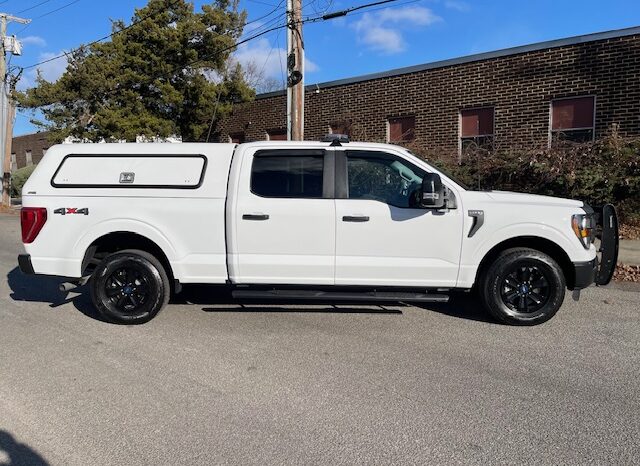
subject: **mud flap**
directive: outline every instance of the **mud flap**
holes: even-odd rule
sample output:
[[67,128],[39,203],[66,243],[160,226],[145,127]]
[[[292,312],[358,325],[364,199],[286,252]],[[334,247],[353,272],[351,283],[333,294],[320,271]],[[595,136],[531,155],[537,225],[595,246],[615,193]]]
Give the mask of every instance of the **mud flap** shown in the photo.
[[618,226],[618,220],[615,208],[612,204],[607,204],[602,209],[598,222],[601,226],[601,243],[599,251],[601,255],[598,269],[596,273],[595,281],[596,285],[606,285],[611,281],[617,262],[619,245]]

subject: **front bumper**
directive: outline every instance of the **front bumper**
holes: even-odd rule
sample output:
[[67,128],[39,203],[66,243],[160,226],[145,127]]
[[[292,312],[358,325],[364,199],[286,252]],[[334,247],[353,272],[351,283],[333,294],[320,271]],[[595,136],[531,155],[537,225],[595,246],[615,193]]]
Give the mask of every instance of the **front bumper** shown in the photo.
[[600,255],[591,261],[573,263],[574,269],[574,280],[572,289],[582,289],[587,287],[593,283],[597,285],[605,285],[609,283],[613,276],[617,262],[619,244],[618,223],[617,215],[614,206],[607,204],[602,209],[596,216],[596,222],[598,226],[599,233],[596,235],[600,241],[600,246],[598,252]]
[[33,266],[31,260],[31,256],[28,254],[20,254],[18,257],[18,262],[20,270],[25,274],[31,275],[35,274]]
[[574,278],[572,290],[579,290],[587,287],[594,283],[598,270],[598,259],[596,256],[593,260],[585,262],[577,262],[573,263],[574,269]]

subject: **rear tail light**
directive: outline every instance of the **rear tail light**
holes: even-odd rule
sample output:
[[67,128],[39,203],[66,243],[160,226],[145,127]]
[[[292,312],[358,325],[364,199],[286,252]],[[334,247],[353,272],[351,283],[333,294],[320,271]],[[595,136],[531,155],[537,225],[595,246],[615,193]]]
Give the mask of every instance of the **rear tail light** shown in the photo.
[[32,243],[36,238],[47,221],[47,212],[46,208],[36,207],[23,207],[21,210],[21,221],[22,239],[23,243],[28,244]]

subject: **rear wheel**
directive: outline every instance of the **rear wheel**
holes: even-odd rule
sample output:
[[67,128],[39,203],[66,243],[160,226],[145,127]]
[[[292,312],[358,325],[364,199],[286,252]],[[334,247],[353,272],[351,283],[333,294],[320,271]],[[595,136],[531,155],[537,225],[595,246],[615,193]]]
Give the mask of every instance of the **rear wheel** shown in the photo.
[[564,299],[566,284],[562,270],[556,261],[546,254],[536,250],[525,248],[505,250],[488,268],[481,279],[480,288],[481,295],[485,306],[491,315],[502,322],[515,325],[535,325],[549,320],[560,308]]
[[137,324],[149,321],[168,303],[170,295],[170,286],[166,272],[160,262],[152,255],[146,252],[137,250],[125,250],[107,256],[97,267],[92,276],[90,286],[92,300],[97,310],[108,320],[119,323]]

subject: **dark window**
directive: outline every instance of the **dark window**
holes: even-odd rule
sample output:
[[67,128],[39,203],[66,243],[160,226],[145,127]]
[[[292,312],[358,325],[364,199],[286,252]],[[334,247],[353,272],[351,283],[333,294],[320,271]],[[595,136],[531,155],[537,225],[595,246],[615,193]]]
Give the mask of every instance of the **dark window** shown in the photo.
[[350,136],[350,123],[345,121],[343,122],[335,122],[330,124],[331,134],[340,134]]
[[461,146],[463,151],[472,147],[489,148],[493,145],[494,131],[494,107],[485,107],[483,108],[465,109],[460,111],[461,117]]
[[594,136],[595,99],[592,95],[588,97],[582,97],[562,99],[552,101],[551,106],[551,131],[553,140],[565,140],[577,142],[584,142],[593,140]]
[[275,155],[273,156],[258,156],[254,158],[252,166],[251,190],[254,194],[265,197],[288,198],[322,198],[323,188],[323,156],[318,156]]
[[415,139],[415,116],[406,116],[402,117],[388,118],[389,132],[389,142],[395,143],[410,142]]
[[238,144],[244,143],[245,141],[245,134],[241,132],[237,132],[239,133],[231,133],[229,136],[230,142]]
[[347,151],[347,160],[349,199],[366,199],[375,200],[398,207],[409,208],[418,208],[419,192],[425,171],[396,156],[381,152]]
[[287,133],[286,129],[274,129],[267,132],[269,141],[270,140],[277,141],[286,141],[287,139]]

